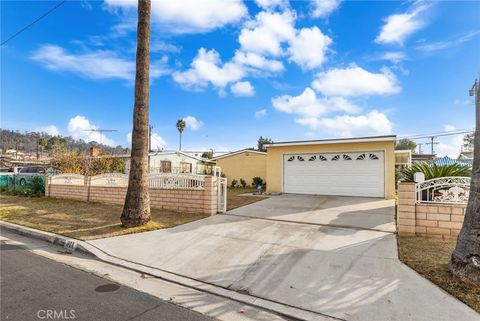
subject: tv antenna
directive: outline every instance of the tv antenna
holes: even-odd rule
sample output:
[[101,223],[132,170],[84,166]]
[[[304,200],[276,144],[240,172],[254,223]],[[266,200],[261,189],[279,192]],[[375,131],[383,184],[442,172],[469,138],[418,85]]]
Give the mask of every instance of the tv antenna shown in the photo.
[[[100,134],[108,132],[116,132],[119,130],[113,129],[101,129],[91,128],[89,129],[84,129],[83,131],[95,132],[99,132]],[[100,135],[100,145],[103,145],[102,139],[103,137],[104,136]]]

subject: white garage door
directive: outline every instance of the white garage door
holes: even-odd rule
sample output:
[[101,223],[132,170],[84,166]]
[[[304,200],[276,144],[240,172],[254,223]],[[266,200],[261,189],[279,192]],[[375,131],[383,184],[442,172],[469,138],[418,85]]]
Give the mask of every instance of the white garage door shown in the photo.
[[290,154],[284,155],[283,166],[283,176],[284,192],[288,193],[353,196],[384,197],[384,183],[385,167],[384,152],[353,152],[331,153],[297,154]]

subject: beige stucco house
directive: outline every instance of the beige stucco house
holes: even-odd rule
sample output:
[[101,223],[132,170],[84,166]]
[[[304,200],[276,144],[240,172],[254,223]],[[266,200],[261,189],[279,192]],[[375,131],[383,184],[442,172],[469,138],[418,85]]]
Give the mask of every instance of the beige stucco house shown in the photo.
[[230,183],[234,179],[238,181],[242,178],[246,180],[247,184],[251,185],[253,177],[261,177],[264,181],[266,178],[266,165],[267,153],[259,151],[247,149],[244,149],[212,158],[211,160],[216,162],[216,165],[220,167],[223,174],[225,174]]
[[266,162],[266,170],[267,192],[272,193],[289,193],[352,196],[380,197],[390,199],[394,198],[395,190],[395,177],[394,173],[395,163],[394,144],[396,135],[339,139],[303,141],[279,142],[266,145],[267,149]]

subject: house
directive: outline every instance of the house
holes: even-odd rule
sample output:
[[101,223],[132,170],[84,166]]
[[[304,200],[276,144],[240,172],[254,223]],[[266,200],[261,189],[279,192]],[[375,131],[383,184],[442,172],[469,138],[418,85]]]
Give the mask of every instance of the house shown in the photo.
[[473,151],[462,151],[459,155],[457,159],[457,161],[464,163],[467,163],[471,165],[473,164]]
[[395,135],[382,136],[321,140],[280,142],[267,144],[267,170],[266,177],[268,193],[291,193],[329,195],[379,197],[389,199],[393,199],[395,195],[395,156],[394,151]]
[[400,169],[411,166],[412,160],[412,151],[410,150],[396,150],[394,151],[395,155],[395,167]]
[[[149,153],[149,173],[182,173],[205,174],[212,174],[215,166],[215,162],[195,156],[190,155],[181,151],[162,151],[158,152]],[[125,169],[128,173],[130,169],[130,155],[117,155],[114,157],[120,157],[125,159]]]
[[416,153],[412,153],[412,162],[430,162],[432,161],[436,158],[436,154],[432,154]]
[[264,181],[266,177],[266,165],[267,153],[250,149],[244,149],[242,150],[236,151],[212,158],[211,160],[216,162],[217,166],[221,168],[222,173],[224,173],[230,182],[234,179],[238,181],[243,178],[248,183],[246,184],[251,185],[253,177],[261,177]]

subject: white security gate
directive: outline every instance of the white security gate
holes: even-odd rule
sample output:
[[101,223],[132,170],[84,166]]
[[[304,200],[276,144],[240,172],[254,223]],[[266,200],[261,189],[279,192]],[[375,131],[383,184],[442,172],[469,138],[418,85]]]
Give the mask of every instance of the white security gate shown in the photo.
[[217,212],[220,213],[225,213],[227,210],[227,178],[217,177]]
[[384,153],[380,151],[370,152],[349,152],[327,153],[297,154],[288,154],[284,155],[283,164],[283,193],[289,193],[328,195],[351,196],[384,197],[385,193],[385,160]]

